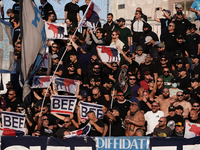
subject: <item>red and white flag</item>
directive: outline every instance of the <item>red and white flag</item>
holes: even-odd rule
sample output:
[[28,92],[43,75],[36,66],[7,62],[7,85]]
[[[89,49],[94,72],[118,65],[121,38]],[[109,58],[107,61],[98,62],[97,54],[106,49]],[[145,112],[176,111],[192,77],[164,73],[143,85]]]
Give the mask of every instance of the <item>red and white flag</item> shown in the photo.
[[81,21],[80,22],[80,26],[88,27],[90,29],[94,31],[100,19],[101,14],[101,10],[96,4],[91,1],[87,8],[87,9],[83,16]]
[[186,122],[185,125],[185,133],[184,137],[187,138],[192,138],[200,135],[200,124],[190,123],[191,122]]

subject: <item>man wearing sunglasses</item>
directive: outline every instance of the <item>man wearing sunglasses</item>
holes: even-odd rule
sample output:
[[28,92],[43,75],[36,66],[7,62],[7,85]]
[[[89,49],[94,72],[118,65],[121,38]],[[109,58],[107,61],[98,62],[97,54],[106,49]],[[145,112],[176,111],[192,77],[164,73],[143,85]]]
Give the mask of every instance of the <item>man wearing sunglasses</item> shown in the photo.
[[153,102],[151,106],[152,108],[152,110],[151,111],[147,111],[144,116],[145,118],[146,123],[147,121],[147,128],[146,135],[150,135],[148,136],[152,135],[153,131],[157,124],[158,120],[162,117],[164,117],[164,112],[159,110],[160,106],[159,108],[159,103],[155,102]]
[[17,105],[23,102],[22,101],[22,100],[16,97],[16,91],[14,89],[10,89],[8,93],[8,100],[6,100],[6,104],[7,102],[6,106],[7,110],[14,111],[17,109]]
[[137,97],[138,97],[138,92],[137,94],[139,87],[140,89],[140,86],[136,84],[136,76],[135,75],[131,75],[130,77],[129,75],[129,83],[131,87],[132,91],[132,96]]
[[144,131],[145,119],[143,113],[139,110],[138,105],[136,102],[132,102],[130,106],[130,110],[127,115],[125,119],[124,118],[125,131],[125,135],[128,136],[142,136],[144,135]]
[[[183,11],[183,8],[181,4],[176,4],[175,7],[176,12],[180,11],[179,10]],[[176,14],[174,14],[173,18],[172,16],[172,21],[176,20],[177,18],[177,12]],[[187,19],[188,18],[187,15],[183,14],[183,18]]]
[[170,75],[170,69],[168,67],[164,67],[163,70],[163,75],[162,75],[158,77],[163,78],[164,82],[164,87],[169,89],[170,87],[171,89],[171,81],[173,77],[173,76]]
[[153,133],[153,137],[170,137],[172,134],[172,130],[166,125],[167,121],[166,117],[161,117],[158,121],[159,124],[158,125],[159,127],[154,129]]
[[185,101],[183,96],[183,92],[179,92],[181,91],[177,92],[176,96],[177,98],[176,102],[173,104],[176,108],[179,104],[180,105],[183,107],[183,117],[186,118],[188,117],[188,115],[192,108],[192,106],[189,102]]
[[119,31],[115,30],[112,32],[111,38],[112,38],[111,42],[112,41],[110,45],[111,46],[119,46],[121,50],[122,48],[123,50],[124,43],[119,39],[120,33]]

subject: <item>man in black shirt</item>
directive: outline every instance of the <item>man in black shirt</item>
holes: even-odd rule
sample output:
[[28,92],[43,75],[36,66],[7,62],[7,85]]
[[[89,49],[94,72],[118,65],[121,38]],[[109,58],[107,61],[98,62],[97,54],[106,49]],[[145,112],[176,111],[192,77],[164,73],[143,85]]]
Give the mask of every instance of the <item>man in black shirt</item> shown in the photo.
[[200,39],[199,34],[195,33],[195,32],[197,29],[195,24],[191,24],[190,28],[189,26],[190,32],[189,36],[188,34],[186,38],[186,39],[188,51],[189,55],[200,54]]
[[183,67],[178,70],[179,76],[177,80],[177,81],[179,84],[178,83],[178,88],[182,90],[187,89],[189,86],[190,88],[191,83],[190,85],[190,80],[189,75],[187,75],[186,69]]
[[23,102],[22,101],[22,100],[17,98],[16,95],[16,91],[14,89],[10,89],[8,93],[8,100],[6,102],[6,106],[7,110],[12,111],[16,111],[17,105]]
[[68,18],[72,20],[72,22],[76,24],[77,26],[77,22],[81,21],[80,20],[79,11],[79,7],[76,3],[80,2],[78,1],[80,0],[72,0],[72,2],[66,4],[65,7],[64,12],[65,10],[65,18]]
[[125,136],[125,129],[124,125],[123,120],[120,116],[119,110],[120,112],[119,108],[115,107],[110,111],[108,110],[107,112],[107,108],[106,110],[104,106],[102,109],[104,113],[104,115],[107,119],[111,120],[111,136]]
[[92,98],[91,102],[96,103],[101,105],[105,105],[103,106],[108,107],[108,103],[104,96],[104,94],[103,96],[98,87],[94,87],[96,88],[92,89]]
[[191,96],[192,98],[199,102],[199,97],[197,96],[200,90],[199,83],[199,79],[195,78],[194,77],[191,81],[191,86],[193,89]]
[[111,37],[112,33],[117,26],[118,26],[117,23],[113,22],[113,14],[112,13],[108,13],[107,16],[107,23],[103,25],[104,35],[106,38],[105,43],[107,44],[105,45],[110,45],[112,37],[111,39]]
[[52,5],[51,4],[46,1],[48,0],[40,0],[40,3],[43,5],[39,7],[39,9],[41,12],[41,13],[43,20],[47,21],[48,19],[48,15],[49,13],[53,13],[55,16],[55,20],[57,20],[57,16],[54,10]]
[[124,120],[125,116],[126,116],[130,106],[131,102],[125,99],[124,94],[123,92],[119,91],[118,90],[117,97],[117,101],[116,99],[113,103],[113,109],[115,107],[119,108],[120,117]]

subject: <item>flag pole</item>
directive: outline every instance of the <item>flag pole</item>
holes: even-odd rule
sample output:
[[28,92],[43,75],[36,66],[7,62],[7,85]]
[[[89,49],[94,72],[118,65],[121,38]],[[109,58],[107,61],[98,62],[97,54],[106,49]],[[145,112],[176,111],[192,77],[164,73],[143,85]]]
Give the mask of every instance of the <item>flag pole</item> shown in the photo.
[[[113,92],[111,102],[110,108],[112,109],[113,101],[114,96],[115,88],[113,88]],[[109,124],[109,136],[111,136],[111,121]]]
[[[57,67],[56,68],[52,77],[52,79],[51,79],[46,91],[44,96],[43,99],[41,107],[41,111],[39,112],[42,112],[42,109],[44,105],[44,101],[46,97],[46,95],[49,89],[50,85],[51,84],[53,79],[55,78],[55,74],[58,69],[59,66],[61,62],[65,55],[65,53],[66,53],[69,46],[70,45],[68,45],[63,54],[59,62],[58,63]],[[92,2],[93,1],[91,1],[86,10],[80,22],[73,35],[71,39],[70,38],[70,42],[71,44],[72,40],[74,37],[76,33],[80,27],[83,20],[83,19],[87,13]]]

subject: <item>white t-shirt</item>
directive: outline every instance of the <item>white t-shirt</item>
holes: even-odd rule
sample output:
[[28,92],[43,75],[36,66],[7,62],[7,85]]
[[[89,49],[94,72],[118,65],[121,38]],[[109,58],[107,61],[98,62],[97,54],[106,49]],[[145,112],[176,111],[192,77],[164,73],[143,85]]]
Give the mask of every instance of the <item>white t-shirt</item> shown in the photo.
[[145,59],[147,55],[147,54],[144,53],[139,57],[136,53],[135,57],[135,61],[139,63],[140,66],[141,62],[145,61]]
[[177,92],[181,91],[182,93],[183,91],[183,90],[176,88],[178,89],[174,89],[170,88],[169,90],[170,94],[170,98],[171,97],[177,94]]
[[144,116],[145,117],[145,121],[147,121],[147,130],[146,135],[151,134],[158,123],[158,121],[160,118],[165,116],[163,111],[158,110],[158,112],[156,113],[154,113],[151,111],[146,112]]

